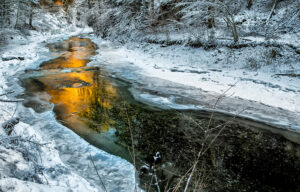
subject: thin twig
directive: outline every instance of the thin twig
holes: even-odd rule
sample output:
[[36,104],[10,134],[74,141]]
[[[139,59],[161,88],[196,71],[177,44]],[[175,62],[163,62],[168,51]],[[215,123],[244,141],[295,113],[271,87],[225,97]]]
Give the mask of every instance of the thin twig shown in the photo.
[[190,167],[186,173],[184,174],[176,185],[172,192],[176,192],[180,186],[180,184],[181,184],[183,180],[193,167],[194,166]]
[[210,117],[208,125],[208,130],[210,126],[214,115],[217,104],[221,101],[221,99],[225,97],[227,92],[231,90],[238,82],[238,81],[232,85],[226,90],[218,97],[216,102],[215,103],[213,107],[213,111]]
[[153,178],[154,173],[153,175],[152,173],[151,179],[149,183],[148,190],[147,191],[149,192],[152,184]]
[[25,137],[25,139],[20,136],[14,136],[10,137],[6,137],[1,139],[0,142],[4,141],[5,140],[11,140],[9,141],[16,140],[22,142],[28,142],[34,144],[38,146],[43,146],[51,143],[52,142],[44,143],[39,143],[31,140],[31,138],[26,139]]
[[130,154],[132,158],[133,161],[135,174],[134,179],[134,191],[137,192],[136,179],[136,174],[137,176],[136,169],[136,163],[135,150],[134,143],[133,132],[131,124],[127,110],[126,106],[125,105],[124,103],[125,111],[128,123],[129,131],[130,129],[131,140],[132,154],[130,151]]
[[270,20],[277,5],[278,1],[279,0],[275,0],[273,6],[269,15],[266,21],[266,25],[268,25],[269,21]]
[[16,113],[18,107],[18,103],[17,102],[16,107],[13,114],[12,113],[11,120],[13,118]]
[[11,100],[1,99],[0,98],[0,102],[7,102],[12,103],[21,102],[25,100],[23,99]]
[[15,92],[13,91],[9,91],[9,92],[1,94],[0,95],[0,96],[4,96]]
[[102,186],[105,191],[106,192],[107,192],[107,190],[102,179],[101,178],[100,174],[99,174],[94,162],[92,157],[90,153],[90,158],[92,163],[97,175]]
[[[224,123],[223,126],[217,134],[211,141],[204,151],[203,148],[204,145],[202,143],[202,147],[198,154],[198,156],[193,166],[191,167],[193,167],[188,179],[187,183],[185,187],[184,192],[186,192],[188,189],[188,185],[189,187],[190,182],[195,170],[196,170],[196,167],[199,161],[200,156],[206,153],[208,149],[210,149],[213,144],[219,136],[221,133],[227,126],[228,125],[233,122],[234,119],[240,114],[246,110],[248,109],[246,108],[242,110],[233,117],[232,120],[230,120]],[[205,144],[206,140],[209,137],[206,137],[204,141]]]
[[155,182],[156,187],[157,185],[157,189],[158,191],[156,192],[160,192],[159,182],[158,181],[156,173],[155,167],[153,167],[153,171],[156,184]]

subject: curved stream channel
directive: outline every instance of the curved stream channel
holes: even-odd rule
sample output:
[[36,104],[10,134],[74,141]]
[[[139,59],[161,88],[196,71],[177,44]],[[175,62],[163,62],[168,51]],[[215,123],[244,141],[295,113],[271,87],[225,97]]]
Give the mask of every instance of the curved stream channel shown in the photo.
[[[136,166],[138,170],[144,165],[140,172],[141,186],[155,191],[156,186],[151,186],[154,182],[151,166],[155,166],[155,175],[159,177],[161,190],[165,188],[170,188],[179,182],[180,178],[193,164],[200,149],[202,154],[198,159],[198,163],[191,186],[196,189],[205,188],[209,191],[300,191],[300,148],[298,144],[281,136],[258,128],[265,125],[220,114],[215,114],[214,118],[210,121],[211,114],[199,111],[185,110],[167,110],[144,104],[134,100],[128,89],[130,84],[112,77],[99,67],[89,67],[90,57],[96,54],[97,47],[91,40],[78,37],[73,37],[67,40],[47,45],[50,51],[57,54],[57,58],[42,63],[38,69],[27,71],[20,78],[21,85],[26,89],[23,96],[25,106],[33,108],[38,113],[53,109],[56,115],[57,121],[71,129],[87,141],[97,147],[112,154],[119,156],[132,162],[132,140],[135,148]],[[148,171],[145,166],[151,167]],[[158,159],[153,158],[157,154]]]

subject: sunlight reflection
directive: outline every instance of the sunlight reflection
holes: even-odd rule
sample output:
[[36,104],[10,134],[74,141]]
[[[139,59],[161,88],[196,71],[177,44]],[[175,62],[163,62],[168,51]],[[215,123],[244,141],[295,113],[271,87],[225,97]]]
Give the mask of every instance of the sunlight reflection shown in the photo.
[[48,47],[52,53],[53,52],[60,53],[60,55],[58,58],[48,61],[39,66],[43,69],[57,69],[72,68],[85,67],[90,60],[88,58],[91,56],[95,55],[95,53],[96,45],[92,43],[90,39],[81,39],[77,37],[73,37],[69,39],[60,43],[50,44]]
[[75,72],[52,74],[44,76],[38,79],[45,85],[47,91],[51,97],[51,102],[55,104],[55,110],[60,119],[71,126],[78,123],[78,121],[82,121],[88,124],[92,128],[99,132],[102,131],[108,131],[111,125],[115,122],[110,119],[109,110],[111,110],[114,102],[117,96],[117,91],[115,87],[105,79],[100,77],[100,70],[89,70],[85,66],[89,61],[86,59],[95,53],[95,46],[89,39],[81,39],[73,37],[65,41],[60,45],[56,44],[49,45],[50,50],[55,52],[67,49],[67,51],[63,53],[61,57],[44,63],[41,67],[43,69],[72,68],[82,67]]
[[63,5],[61,0],[57,0],[56,2],[55,0],[55,4],[59,6],[62,6]]

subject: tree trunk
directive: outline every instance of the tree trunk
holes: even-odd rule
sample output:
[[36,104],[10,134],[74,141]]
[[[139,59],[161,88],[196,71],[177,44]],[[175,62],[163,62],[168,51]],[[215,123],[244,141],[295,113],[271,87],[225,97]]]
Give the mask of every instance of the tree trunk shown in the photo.
[[253,4],[253,0],[248,0],[247,6],[247,10],[248,8],[250,10]]
[[5,25],[6,17],[5,2],[0,1],[0,20],[1,28]]
[[150,3],[150,13],[151,19],[154,19],[154,0],[151,0]]
[[101,9],[101,0],[98,0],[98,7],[100,11]]
[[30,8],[29,21],[29,26],[32,27],[34,26],[32,26],[33,14],[33,9],[32,4]]
[[[215,10],[213,6],[209,6],[208,9],[208,10],[210,17],[208,19],[208,28],[212,28],[215,27],[215,16],[214,18],[215,12],[214,14]],[[213,0],[210,2],[215,3],[215,0]]]
[[11,24],[11,4],[6,4],[6,14],[5,12],[7,21],[8,26],[12,25]]
[[18,2],[18,6],[16,20],[15,27],[16,29],[19,21],[19,19],[20,5],[20,2]]
[[213,28],[215,26],[215,22],[214,17],[210,17],[212,18],[208,18],[208,28]]
[[88,0],[88,6],[90,10],[92,7],[91,2],[92,1]]
[[227,25],[227,26],[231,28],[233,39],[234,37],[234,43],[237,43],[239,39],[238,35],[237,30],[236,24],[233,17],[231,17],[231,20],[229,17],[225,17],[224,19]]
[[274,3],[270,13],[267,19],[266,24],[268,24],[270,19],[271,19],[271,18],[278,3],[278,0],[274,0]]
[[237,30],[235,22],[232,22],[232,27],[231,25],[232,29],[232,33],[234,38],[234,43],[237,43],[239,39],[238,36]]

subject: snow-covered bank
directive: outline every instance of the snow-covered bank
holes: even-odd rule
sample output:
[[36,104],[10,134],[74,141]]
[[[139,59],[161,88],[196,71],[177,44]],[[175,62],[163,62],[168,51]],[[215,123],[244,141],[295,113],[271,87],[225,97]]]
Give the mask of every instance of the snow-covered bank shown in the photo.
[[[97,191],[97,187],[93,186],[82,177],[70,170],[61,160],[58,152],[55,148],[55,143],[41,137],[41,135],[37,130],[37,128],[21,122],[14,129],[14,134],[11,136],[19,136],[29,142],[22,142],[13,139],[6,142],[11,142],[11,144],[4,145],[3,142],[1,146],[1,169],[2,167],[0,185],[2,191],[68,191],[71,189],[75,191]],[[41,146],[30,142],[35,142],[41,144]],[[2,135],[2,142],[4,141]],[[17,146],[22,145],[24,146]]]
[[276,76],[276,74],[284,74],[293,73],[297,74],[300,70],[299,63],[299,56],[295,58],[289,64],[282,64],[276,60],[268,65],[264,66],[260,69],[249,69],[247,59],[258,57],[263,48],[252,49],[232,50],[227,50],[223,48],[217,50],[207,51],[200,49],[173,46],[162,48],[157,45],[147,45],[141,48],[128,49],[124,47],[110,50],[105,49],[100,52],[105,62],[127,62],[133,64],[142,69],[144,75],[160,78],[179,83],[188,86],[192,86],[207,91],[222,93],[233,85],[235,85],[228,94],[230,95],[234,93],[234,96],[263,103],[268,105],[293,111],[300,112],[300,79],[288,77]]
[[[278,48],[261,46],[249,47],[237,49],[232,49],[225,47],[210,50],[206,50],[202,48],[194,48],[177,45],[163,47],[159,45],[129,43],[124,46],[115,46],[108,41],[102,41],[94,37],[93,40],[99,44],[99,55],[95,56],[95,65],[102,65],[122,78],[132,81],[141,89],[136,97],[144,101],[150,100],[176,108],[185,108],[212,109],[218,97],[229,89],[226,93],[226,97],[217,106],[218,111],[232,114],[236,114],[243,111],[240,115],[274,125],[298,131],[300,130],[299,124],[300,112],[300,79],[297,77],[281,76],[277,74],[299,74],[300,70],[299,65],[300,56],[287,46],[283,45]],[[182,104],[180,100],[175,98],[178,97],[188,98],[188,102],[184,103],[186,107],[177,104]],[[154,91],[160,91],[160,95],[149,95],[149,90]]]
[[[274,125],[300,131],[300,110],[299,49],[299,3],[293,0],[281,1],[238,1],[234,3],[230,1],[217,1],[213,3],[202,0],[183,1],[179,0],[153,1],[146,3],[139,3],[129,0],[124,1],[106,1],[91,7],[83,6],[79,11],[87,14],[87,21],[97,34],[108,41],[97,41],[100,48],[100,55],[95,57],[96,65],[100,63],[119,77],[133,82],[136,89],[134,95],[140,100],[178,108],[197,108],[211,110],[219,95],[230,88],[222,102],[217,107],[217,111],[233,114],[243,111],[242,116]],[[185,102],[186,106],[178,105],[179,98],[189,99],[189,102]],[[120,43],[126,46],[116,46],[109,41]],[[192,48],[187,46],[199,47],[201,48]]]
[[[135,184],[135,168],[127,161],[102,151],[90,145],[70,130],[56,122],[53,112],[46,112],[42,114],[36,114],[33,110],[23,107],[21,104],[0,102],[0,125],[13,117],[20,117],[20,123],[16,125],[10,139],[2,130],[0,141],[1,142],[0,165],[1,169],[0,188],[3,191],[94,191],[104,191],[103,187],[91,162],[91,156],[105,185],[106,191],[133,191]],[[32,68],[36,68],[41,62],[54,57],[45,46],[47,43],[56,41],[67,38],[74,35],[90,32],[90,29],[80,29],[75,27],[71,27],[64,30],[61,30],[59,34],[41,33],[30,31],[30,36],[18,36],[14,35],[11,44],[7,46],[1,53],[0,78],[0,94],[14,91],[14,93],[2,96],[1,99],[10,99],[22,93],[22,89],[18,84],[18,75],[22,74],[25,69]]]

